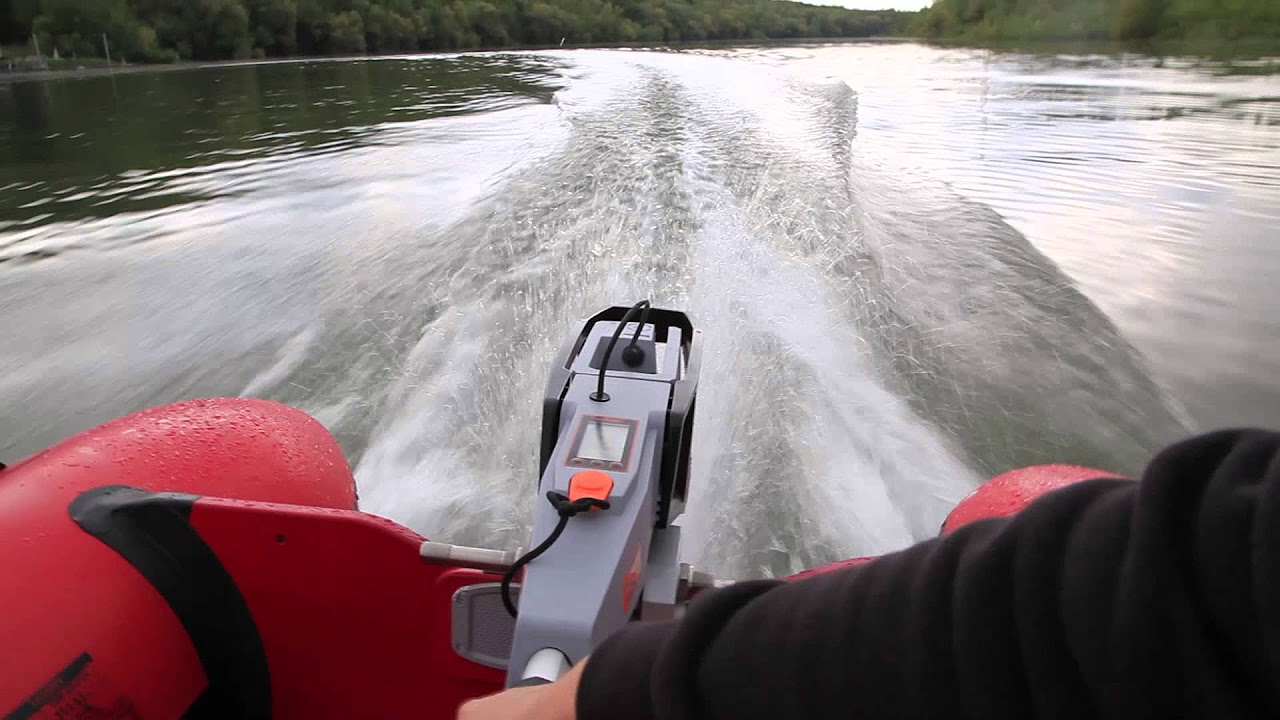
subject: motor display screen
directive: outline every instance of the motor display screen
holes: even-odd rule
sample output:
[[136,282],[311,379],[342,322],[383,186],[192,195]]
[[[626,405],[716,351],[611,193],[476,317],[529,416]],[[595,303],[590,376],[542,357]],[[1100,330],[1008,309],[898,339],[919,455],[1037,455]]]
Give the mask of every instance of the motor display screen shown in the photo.
[[584,420],[583,429],[576,450],[575,457],[579,459],[598,460],[614,463],[622,462],[626,454],[627,444],[631,428],[629,423],[607,421],[589,417]]

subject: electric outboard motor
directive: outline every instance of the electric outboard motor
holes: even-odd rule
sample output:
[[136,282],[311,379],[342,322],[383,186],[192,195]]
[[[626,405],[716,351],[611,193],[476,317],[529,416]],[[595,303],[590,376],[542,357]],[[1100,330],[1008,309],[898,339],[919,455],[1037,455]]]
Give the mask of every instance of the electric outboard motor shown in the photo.
[[682,312],[649,308],[644,301],[633,308],[613,307],[587,320],[575,340],[566,345],[552,367],[544,402],[539,493],[533,536],[540,544],[510,568],[507,583],[524,567],[507,686],[551,681],[590,653],[592,648],[639,614],[643,603],[646,616],[671,616],[686,582],[678,561],[679,527],[671,524],[682,512],[687,493],[692,429],[701,356],[701,335]]

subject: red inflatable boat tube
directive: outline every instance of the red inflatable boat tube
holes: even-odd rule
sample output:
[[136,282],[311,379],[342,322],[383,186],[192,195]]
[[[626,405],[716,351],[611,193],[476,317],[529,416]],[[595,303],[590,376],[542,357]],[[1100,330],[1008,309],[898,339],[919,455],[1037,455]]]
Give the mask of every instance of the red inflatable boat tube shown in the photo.
[[227,399],[186,403],[148,410],[91,430],[0,472],[0,639],[0,719],[115,718],[452,718],[461,700],[501,689],[502,671],[472,663],[452,652],[449,640],[449,603],[457,587],[500,579],[480,571],[425,564],[418,557],[422,538],[388,520],[356,512],[354,480],[336,443],[323,427],[300,411],[264,401]]

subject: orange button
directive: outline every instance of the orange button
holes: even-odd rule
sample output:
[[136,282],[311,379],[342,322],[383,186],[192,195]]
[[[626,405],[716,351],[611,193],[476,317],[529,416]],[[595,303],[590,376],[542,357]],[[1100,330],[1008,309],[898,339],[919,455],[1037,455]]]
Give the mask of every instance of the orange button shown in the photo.
[[613,479],[609,474],[599,471],[589,470],[576,473],[571,479],[569,487],[569,501],[576,501],[583,498],[592,498],[600,500],[608,500],[614,485]]

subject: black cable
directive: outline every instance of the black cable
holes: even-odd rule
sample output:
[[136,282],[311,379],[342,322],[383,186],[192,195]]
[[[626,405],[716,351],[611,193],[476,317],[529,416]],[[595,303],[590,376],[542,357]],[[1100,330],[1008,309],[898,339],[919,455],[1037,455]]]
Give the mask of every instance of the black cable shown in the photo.
[[600,402],[609,402],[609,395],[604,391],[605,377],[609,359],[626,325],[636,313],[643,309],[647,310],[650,305],[649,300],[642,300],[628,310],[618,325],[602,358],[601,358],[597,391],[590,396],[593,401]]
[[535,548],[519,558],[508,568],[502,579],[500,588],[501,598],[506,609],[513,618],[517,617],[517,609],[511,598],[510,586],[515,577],[523,567],[546,552],[560,537],[567,525],[569,519],[592,508],[607,509],[611,506],[608,501],[591,498],[582,498],[572,502],[564,495],[555,491],[548,491],[547,496],[548,500],[556,510],[560,518],[556,526],[546,539]]
[[645,325],[647,323],[650,310],[650,306],[646,305],[642,310],[639,322],[629,345],[622,350],[621,358],[625,365],[632,368],[636,368],[642,365],[646,358],[646,354],[643,348],[638,346],[638,341]]
[[501,596],[503,603],[511,617],[517,617],[517,609],[511,598],[510,585],[516,574],[527,564],[538,557],[551,547],[563,532],[569,520],[569,516],[561,516],[557,525],[547,539],[537,547],[516,560],[504,575],[501,584]]
[[644,326],[647,323],[649,314],[651,307],[648,301],[642,301],[644,305],[637,329],[633,335],[630,345],[632,347],[636,347],[640,336]]

